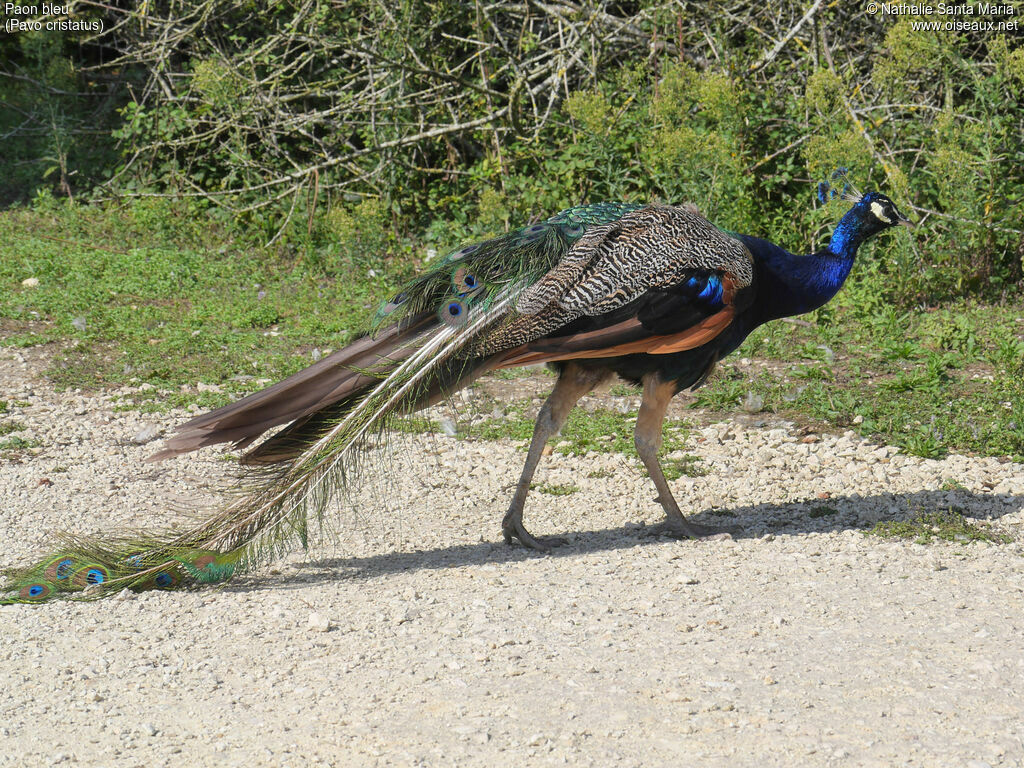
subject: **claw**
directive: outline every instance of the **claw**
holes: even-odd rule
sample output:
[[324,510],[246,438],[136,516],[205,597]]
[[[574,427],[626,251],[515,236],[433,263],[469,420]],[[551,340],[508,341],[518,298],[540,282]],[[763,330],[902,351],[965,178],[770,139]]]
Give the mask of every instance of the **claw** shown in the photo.
[[525,547],[537,551],[547,553],[553,548],[568,544],[568,539],[561,537],[535,537],[527,531],[520,520],[512,519],[512,515],[508,515],[502,524],[502,531],[506,544],[512,545],[515,538]]

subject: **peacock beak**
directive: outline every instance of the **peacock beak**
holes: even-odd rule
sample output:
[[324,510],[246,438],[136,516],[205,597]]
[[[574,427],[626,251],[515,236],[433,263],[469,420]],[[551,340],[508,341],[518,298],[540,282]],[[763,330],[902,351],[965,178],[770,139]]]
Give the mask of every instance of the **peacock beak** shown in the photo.
[[905,216],[901,214],[898,214],[898,224],[899,224],[912,229],[916,227],[915,223]]

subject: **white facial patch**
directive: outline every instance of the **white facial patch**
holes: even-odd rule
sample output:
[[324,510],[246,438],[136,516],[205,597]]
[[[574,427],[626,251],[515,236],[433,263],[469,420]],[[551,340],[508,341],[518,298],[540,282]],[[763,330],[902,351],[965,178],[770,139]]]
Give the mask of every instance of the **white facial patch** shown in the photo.
[[887,216],[885,215],[883,206],[877,202],[871,202],[870,209],[874,216],[882,222],[890,225],[893,221]]

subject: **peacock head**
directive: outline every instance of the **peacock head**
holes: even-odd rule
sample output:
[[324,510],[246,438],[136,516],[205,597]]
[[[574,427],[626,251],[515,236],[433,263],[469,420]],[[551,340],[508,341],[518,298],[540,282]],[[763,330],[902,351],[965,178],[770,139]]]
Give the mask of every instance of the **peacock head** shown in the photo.
[[867,192],[861,196],[852,210],[860,221],[866,235],[871,235],[893,226],[900,225],[910,227],[914,226],[910,219],[902,214],[891,199],[885,195],[877,192]]
[[843,196],[855,204],[840,221],[833,232],[829,246],[829,250],[848,259],[852,259],[861,243],[882,231],[897,225],[913,226],[909,219],[901,213],[891,199],[883,194],[875,192]]

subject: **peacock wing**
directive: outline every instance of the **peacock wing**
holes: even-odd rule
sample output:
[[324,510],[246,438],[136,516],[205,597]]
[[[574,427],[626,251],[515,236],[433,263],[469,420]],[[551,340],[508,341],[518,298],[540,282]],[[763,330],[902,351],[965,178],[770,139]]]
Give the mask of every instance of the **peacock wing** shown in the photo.
[[496,328],[480,346],[492,353],[504,352],[496,362],[498,367],[580,357],[607,357],[634,353],[665,354],[702,345],[721,333],[753,296],[754,260],[743,243],[718,229],[690,207],[649,206],[624,215],[620,220],[591,230],[572,247],[563,260],[521,295],[516,313]]

